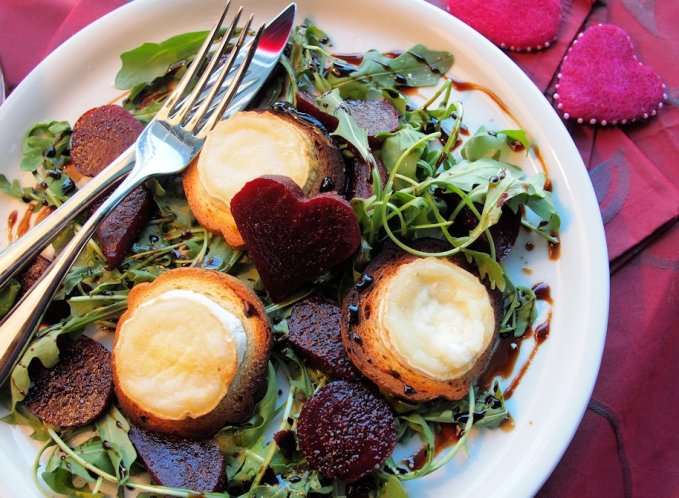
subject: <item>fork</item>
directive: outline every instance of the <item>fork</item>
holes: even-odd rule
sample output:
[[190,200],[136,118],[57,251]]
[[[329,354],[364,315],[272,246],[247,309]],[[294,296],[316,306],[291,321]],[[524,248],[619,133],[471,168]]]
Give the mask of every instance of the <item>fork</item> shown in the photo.
[[[259,27],[248,49],[242,47],[250,30],[254,16],[250,14],[224,64],[218,63],[226,55],[229,42],[234,36],[243,11],[241,6],[228,27],[213,55],[208,57],[209,49],[215,42],[231,5],[228,1],[218,21],[209,34],[189,69],[153,120],[147,126],[137,140],[135,152],[135,165],[129,174],[83,225],[53,262],[41,279],[21,300],[0,324],[0,385],[4,384],[40,322],[47,306],[67,273],[98,226],[112,209],[131,191],[145,181],[156,176],[180,173],[196,155],[204,143],[207,134],[220,119],[229,103],[235,96],[262,36],[265,25]],[[246,51],[232,81],[225,92],[219,92],[226,77],[230,73],[241,50]]]

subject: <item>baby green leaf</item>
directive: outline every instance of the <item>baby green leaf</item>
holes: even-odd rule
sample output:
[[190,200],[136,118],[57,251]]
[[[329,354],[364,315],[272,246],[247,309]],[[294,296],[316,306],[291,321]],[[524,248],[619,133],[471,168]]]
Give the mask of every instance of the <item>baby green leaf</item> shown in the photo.
[[115,87],[121,90],[127,90],[141,84],[150,84],[154,79],[164,76],[172,65],[178,62],[188,60],[196,54],[208,34],[206,30],[186,33],[174,36],[159,43],[145,43],[136,48],[121,54],[122,66],[115,78]]

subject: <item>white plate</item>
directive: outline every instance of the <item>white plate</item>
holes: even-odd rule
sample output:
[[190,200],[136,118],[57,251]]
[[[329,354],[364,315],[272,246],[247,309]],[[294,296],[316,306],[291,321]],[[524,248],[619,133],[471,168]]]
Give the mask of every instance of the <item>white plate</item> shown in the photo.
[[[555,195],[563,220],[561,258],[550,262],[543,244],[531,252],[523,251],[523,240],[508,264],[516,280],[527,285],[546,280],[551,286],[554,303],[551,333],[509,404],[517,426],[511,431],[484,431],[474,435],[470,443],[471,456],[462,455],[435,474],[407,485],[413,497],[461,496],[529,496],[536,492],[555,467],[579,424],[596,379],[604,342],[608,309],[608,262],[601,218],[589,178],[577,150],[562,123],[538,89],[501,51],[461,22],[421,0],[342,0],[300,0],[299,22],[308,15],[332,36],[337,51],[361,51],[371,48],[387,50],[404,49],[416,43],[452,51],[456,58],[451,73],[458,79],[476,82],[493,90],[509,106],[518,121],[540,147],[552,177]],[[208,28],[221,8],[222,0],[206,0],[201,3],[177,0],[136,0],[101,19],[66,42],[29,75],[0,108],[0,171],[11,177],[17,176],[22,132],[34,122],[51,119],[74,121],[82,112],[121,96],[112,83],[119,66],[119,54],[146,41],[159,41],[177,33]],[[23,430],[0,423],[0,493],[4,496],[40,496],[31,479],[31,464],[37,448]],[[461,95],[466,104],[465,120],[472,130],[485,121],[498,129],[517,126],[481,93],[467,92]],[[261,21],[269,17],[285,4],[285,0],[248,0]],[[531,158],[521,159],[527,172],[539,172],[541,166]],[[13,205],[4,196],[0,208],[0,220],[5,220]],[[519,270],[526,264],[532,268],[530,276]]]

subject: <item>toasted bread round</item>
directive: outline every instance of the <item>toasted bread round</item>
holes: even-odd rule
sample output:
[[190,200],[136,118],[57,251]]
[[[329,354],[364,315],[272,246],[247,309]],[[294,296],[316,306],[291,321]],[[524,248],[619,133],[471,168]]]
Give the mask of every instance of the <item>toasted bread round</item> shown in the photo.
[[[380,316],[382,308],[387,299],[390,282],[395,277],[402,266],[417,261],[419,257],[406,252],[391,244],[387,244],[365,269],[365,276],[347,295],[343,303],[342,340],[351,360],[362,373],[383,390],[399,398],[417,402],[422,402],[441,397],[452,400],[460,399],[467,394],[472,381],[484,368],[497,341],[503,308],[502,292],[491,288],[487,281],[482,282],[488,295],[494,321],[494,329],[487,345],[468,366],[461,367],[460,372],[453,377],[443,377],[433,375],[407,361],[390,344]],[[412,244],[422,252],[440,252],[450,247],[435,239],[421,239]],[[464,256],[458,255],[445,260],[478,278],[478,271],[465,260]],[[416,299],[414,295],[411,301],[415,307]]]
[[[344,162],[340,152],[326,133],[317,127],[283,110],[266,111],[258,110],[237,113],[228,120],[218,123],[209,135],[202,153],[185,169],[183,184],[188,203],[194,215],[201,225],[213,232],[222,234],[229,245],[236,248],[242,248],[244,243],[231,213],[230,205],[231,199],[247,182],[263,175],[275,175],[292,176],[289,169],[298,167],[303,155],[309,163],[309,169],[305,179],[294,179],[306,194],[314,195],[322,191],[334,190],[341,193],[345,181]],[[226,164],[219,171],[221,178],[215,180],[227,185],[233,194],[222,198],[215,197],[206,189],[205,164],[212,150],[219,147],[224,138],[219,133],[233,133],[252,125],[253,119],[264,124],[247,139],[259,136],[266,137],[266,130],[279,130],[286,129],[298,144],[304,144],[305,151],[299,151],[299,159],[293,154],[284,154],[291,161],[286,164],[283,157],[278,155],[275,143],[263,144],[257,155],[244,153],[238,164]],[[220,152],[228,157],[230,147],[253,151],[254,144],[240,144],[235,141]]]
[[[255,395],[266,380],[267,366],[272,345],[272,336],[270,324],[261,301],[254,293],[236,278],[215,271],[193,268],[183,268],[168,271],[151,283],[143,283],[134,287],[128,296],[128,309],[118,322],[114,339],[112,363],[115,391],[121,408],[134,424],[149,430],[193,438],[203,438],[213,434],[225,425],[243,422],[250,416],[255,402]],[[179,417],[163,415],[144,407],[125,387],[139,373],[134,371],[137,358],[121,358],[125,323],[133,317],[140,306],[170,291],[194,291],[209,299],[239,320],[245,333],[246,341],[240,365],[234,360],[231,365],[219,365],[220,370],[226,370],[226,376],[230,381],[222,398],[218,400],[208,400],[208,404],[216,404],[209,412],[195,416],[185,415]],[[157,356],[162,361],[170,344],[163,343],[161,336],[159,341],[144,342],[146,350],[139,351],[138,362],[145,362],[145,358]],[[166,379],[169,371],[172,376],[179,358],[167,358],[167,368],[164,363],[156,373]],[[202,364],[202,358],[194,357],[180,360],[192,362],[199,368]],[[203,386],[192,383],[186,389],[200,390]],[[182,389],[184,376],[177,380],[177,388]],[[198,335],[205,331],[189,329],[191,333]],[[158,407],[158,399],[153,399],[148,402]],[[156,350],[148,350],[149,344],[155,345]],[[225,374],[215,371],[214,376]],[[161,393],[154,393],[154,398],[159,397]],[[192,323],[187,316],[187,325]],[[178,377],[184,373],[179,369]],[[130,348],[128,344],[125,350],[129,352]]]

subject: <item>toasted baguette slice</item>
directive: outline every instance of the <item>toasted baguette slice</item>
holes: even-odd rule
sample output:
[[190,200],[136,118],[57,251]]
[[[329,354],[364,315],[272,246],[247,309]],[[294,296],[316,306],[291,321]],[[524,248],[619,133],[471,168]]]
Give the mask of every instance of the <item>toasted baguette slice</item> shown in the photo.
[[[390,282],[401,266],[417,260],[418,256],[410,254],[391,244],[387,244],[365,269],[364,278],[346,296],[343,304],[342,339],[351,360],[362,373],[383,390],[399,398],[417,402],[422,402],[441,397],[452,400],[460,399],[467,394],[472,381],[484,368],[497,342],[503,307],[502,293],[496,289],[491,289],[487,281],[482,282],[487,292],[495,324],[488,346],[481,352],[471,367],[456,377],[441,379],[412,366],[394,349],[380,320],[381,306],[385,303]],[[432,239],[421,239],[413,245],[422,252],[439,252],[450,248],[440,241]],[[479,272],[467,262],[463,256],[445,258],[451,263],[476,276]],[[430,332],[436,335],[437,329]],[[412,302],[416,302],[414,295]]]
[[[202,152],[185,170],[183,183],[188,203],[194,215],[201,225],[213,232],[222,234],[229,245],[236,248],[242,248],[244,243],[231,213],[230,204],[232,198],[247,182],[263,175],[278,175],[291,176],[307,195],[314,195],[322,191],[334,190],[341,194],[345,181],[345,165],[340,151],[324,131],[290,112],[278,109],[271,111],[262,110],[241,112],[218,124],[209,134]],[[204,183],[212,180],[228,186],[230,194],[216,197],[209,192]],[[302,162],[308,166],[307,178],[293,178],[299,175],[299,166]],[[235,139],[224,146],[226,136],[238,134],[246,143],[239,142]],[[262,140],[262,147],[258,149],[250,141],[254,139]],[[218,171],[220,178],[207,174],[208,169]],[[290,150],[290,142],[297,143],[295,151]],[[283,148],[287,149],[285,155],[276,153]],[[287,136],[286,143],[276,143]],[[287,135],[273,132],[285,130]],[[229,160],[232,156],[240,158],[234,161]],[[247,136],[244,131],[250,129],[251,133]]]
[[[191,268],[169,270],[151,283],[143,283],[134,287],[128,296],[128,308],[119,321],[114,338],[112,362],[115,391],[121,408],[134,424],[146,429],[191,438],[203,438],[213,434],[225,425],[243,422],[250,416],[255,402],[256,393],[266,380],[267,368],[272,342],[271,327],[263,305],[257,296],[236,278],[215,271]],[[224,365],[231,380],[225,395],[221,400],[212,400],[218,404],[210,411],[194,418],[190,416],[178,419],[160,415],[144,408],[129,395],[123,386],[131,379],[130,369],[134,368],[134,361],[145,362],[145,357],[157,355],[162,362],[168,344],[164,343],[162,336],[155,342],[158,346],[156,351],[138,351],[138,357],[121,361],[121,336],[125,330],[125,323],[133,317],[136,311],[143,303],[173,290],[188,290],[203,295],[240,320],[247,339],[241,364]],[[168,369],[173,369],[176,358],[167,358]],[[195,330],[195,334],[201,334],[202,330]],[[195,389],[195,384],[187,387]],[[162,394],[154,393],[154,398]],[[178,386],[183,387],[180,380]]]

